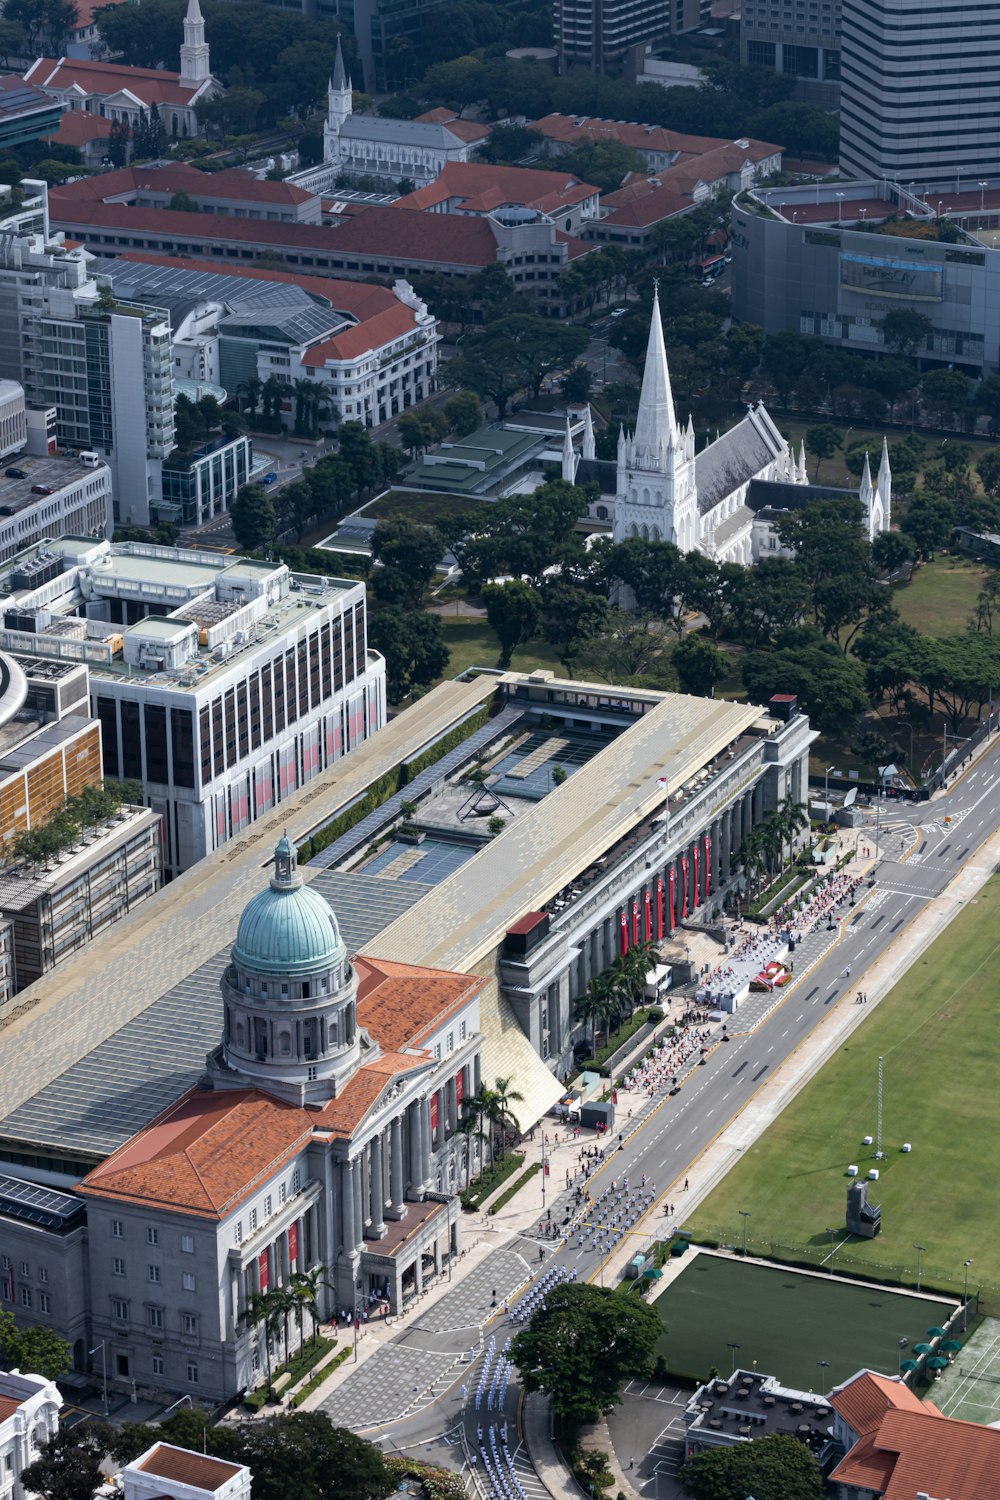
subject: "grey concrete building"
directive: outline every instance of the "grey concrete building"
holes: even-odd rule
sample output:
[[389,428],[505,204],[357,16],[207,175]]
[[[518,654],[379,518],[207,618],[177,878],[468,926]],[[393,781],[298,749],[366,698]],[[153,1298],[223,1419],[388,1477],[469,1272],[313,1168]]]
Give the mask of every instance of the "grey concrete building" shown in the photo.
[[841,63],[841,0],[773,0],[742,0],[740,23],[740,44],[741,62],[748,66],[765,67],[795,78],[797,97],[825,107],[836,107],[840,89]]

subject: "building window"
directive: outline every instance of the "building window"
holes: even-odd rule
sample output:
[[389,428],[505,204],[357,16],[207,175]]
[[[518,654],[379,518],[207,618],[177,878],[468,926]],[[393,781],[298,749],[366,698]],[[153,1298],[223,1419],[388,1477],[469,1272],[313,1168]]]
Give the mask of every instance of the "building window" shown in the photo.
[[263,1205],[263,1210],[265,1218],[271,1216],[272,1212],[272,1196],[268,1193],[265,1197]]
[[153,1264],[148,1264],[148,1280],[150,1283],[159,1284],[161,1280],[161,1271],[159,1265]]
[[115,1276],[126,1276],[126,1264],[124,1258],[120,1257],[114,1257],[113,1262],[113,1271]]
[[162,1355],[156,1352],[152,1356],[152,1374],[162,1376],[164,1372],[164,1360]]
[[283,1181],[279,1186],[278,1190],[279,1206],[285,1203],[287,1195],[287,1186]]
[[459,1033],[460,1041],[463,1042],[467,1039],[467,1021],[463,1019],[460,1023]]
[[111,1224],[111,1231],[112,1237],[120,1239],[124,1237],[124,1225],[122,1220],[118,1219],[112,1219]]
[[5,1253],[2,1257],[2,1268],[5,1270],[10,1270],[12,1264],[10,1256]]
[[112,1317],[118,1321],[127,1321],[128,1317],[128,1304],[126,1300],[114,1298],[112,1300]]
[[24,1277],[30,1276],[30,1266],[28,1262],[23,1259],[20,1263],[20,1274]]
[[183,1273],[182,1278],[182,1285],[184,1290],[192,1292],[196,1291],[196,1276],[192,1273]]
[[257,1228],[257,1209],[255,1207],[250,1209],[249,1214],[249,1224],[251,1233],[255,1232]]
[[236,1222],[235,1231],[235,1242],[238,1247],[242,1242],[244,1237],[243,1224],[242,1219]]
[[48,1315],[51,1311],[51,1300],[49,1295],[44,1292],[39,1292],[38,1297],[38,1307],[40,1312]]
[[192,1361],[188,1361],[187,1366],[187,1379],[190,1384],[198,1384],[198,1366],[196,1362]]
[[46,1267],[38,1266],[37,1273],[38,1280],[42,1283],[46,1283],[48,1280],[48,1272]]
[[307,1081],[315,1081],[317,1078],[317,1066],[309,1066],[307,1069]]
[[152,1306],[147,1309],[147,1321],[150,1328],[163,1330],[163,1311],[162,1307]]
[[154,1246],[158,1244],[158,1229],[152,1226],[148,1226],[146,1232],[146,1236],[147,1244]]
[[20,1289],[20,1297],[21,1305],[28,1310],[32,1307],[32,1293],[30,1288],[22,1286]]
[[181,1234],[181,1250],[183,1253],[194,1254],[194,1240],[192,1235],[186,1234]]
[[198,1318],[196,1315],[184,1313],[183,1318],[183,1330],[186,1335],[193,1336],[198,1334]]
[[301,1188],[301,1173],[300,1168],[296,1167],[293,1171],[292,1178],[292,1189],[293,1193],[298,1193]]

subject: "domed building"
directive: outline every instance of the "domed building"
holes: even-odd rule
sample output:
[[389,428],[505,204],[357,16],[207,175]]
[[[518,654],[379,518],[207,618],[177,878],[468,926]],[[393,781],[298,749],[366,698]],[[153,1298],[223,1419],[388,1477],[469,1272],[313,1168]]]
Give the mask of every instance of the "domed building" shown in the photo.
[[[247,1316],[261,1294],[316,1272],[318,1310],[324,1319],[373,1304],[398,1313],[461,1248],[458,1192],[477,1142],[458,1130],[463,1101],[480,1089],[480,998],[485,978],[348,954],[334,910],[303,878],[292,843],[284,836],[276,847],[270,881],[244,907],[222,980],[222,1041],[207,1057],[207,1077],[87,1176],[79,1190],[88,1197],[88,1223],[95,1245],[130,1239],[148,1253],[109,1258],[115,1275],[93,1289],[95,1307],[107,1292],[116,1343],[141,1383],[222,1400],[259,1383],[267,1362],[283,1359],[282,1334]],[[102,1257],[90,1269],[99,1284],[105,1274]],[[180,1307],[177,1335],[166,1310]],[[145,1320],[131,1319],[132,1305],[145,1309]],[[138,1279],[129,1296],[129,1269]],[[161,1284],[164,1308],[154,1303]]]

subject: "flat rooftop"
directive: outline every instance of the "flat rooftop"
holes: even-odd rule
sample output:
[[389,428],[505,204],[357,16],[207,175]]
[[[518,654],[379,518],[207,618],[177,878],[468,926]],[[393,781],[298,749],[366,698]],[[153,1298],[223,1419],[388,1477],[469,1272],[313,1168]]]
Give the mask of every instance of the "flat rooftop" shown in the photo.
[[[94,470],[73,458],[61,456],[29,456],[22,453],[9,456],[0,463],[0,517],[15,514],[32,505],[43,505],[46,497],[31,493],[33,485],[42,485],[56,493],[87,476],[93,476]],[[27,477],[22,479],[8,478],[5,471],[12,468],[22,470]]]

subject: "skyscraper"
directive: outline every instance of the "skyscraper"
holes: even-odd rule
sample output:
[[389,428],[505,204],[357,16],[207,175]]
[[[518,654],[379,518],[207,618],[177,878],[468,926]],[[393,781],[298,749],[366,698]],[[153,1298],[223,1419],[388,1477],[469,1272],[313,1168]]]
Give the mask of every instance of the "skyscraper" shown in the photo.
[[[553,21],[554,43],[559,52],[562,67],[583,66],[598,71],[618,68],[631,45],[668,35],[672,30],[683,30],[683,25],[672,25],[672,0],[554,0]],[[696,10],[690,24],[697,24],[698,14]],[[685,7],[681,3],[678,7],[683,18]]]
[[920,191],[932,184],[952,186],[955,191],[996,174],[998,165],[997,122],[1000,111],[1000,0],[970,6],[966,0],[842,0],[840,169],[851,177],[884,177]]

